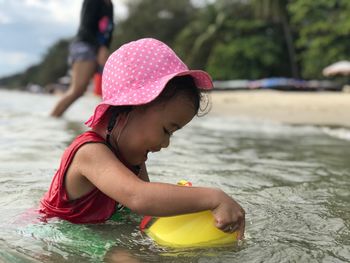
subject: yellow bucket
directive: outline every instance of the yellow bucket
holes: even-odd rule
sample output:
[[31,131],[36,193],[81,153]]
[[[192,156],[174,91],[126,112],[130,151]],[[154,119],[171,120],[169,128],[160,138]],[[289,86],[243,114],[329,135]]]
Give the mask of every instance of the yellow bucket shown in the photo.
[[[231,233],[226,233],[215,227],[214,217],[210,210],[200,212],[181,215],[176,216],[156,218],[150,226],[151,227],[145,228],[151,218],[149,217],[145,217],[145,222],[139,227],[150,237],[157,243],[160,245],[172,247],[198,247],[219,246],[233,244],[237,239],[237,232]],[[187,186],[191,186],[191,183],[183,180],[177,184]]]
[[145,230],[145,233],[159,244],[164,246],[177,247],[194,247],[217,246],[232,244],[237,240],[237,232],[231,233],[225,233],[214,226],[214,218],[211,211],[203,211],[201,212],[175,216],[157,218],[149,228]]

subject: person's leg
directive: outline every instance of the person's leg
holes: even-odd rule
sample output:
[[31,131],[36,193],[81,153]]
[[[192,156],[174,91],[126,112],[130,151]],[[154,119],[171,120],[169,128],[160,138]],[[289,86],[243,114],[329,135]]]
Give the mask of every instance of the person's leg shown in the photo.
[[96,67],[96,62],[92,60],[88,61],[77,61],[73,64],[72,69],[72,78],[71,83],[69,88],[63,96],[58,102],[51,113],[51,116],[60,117],[72,103],[84,94],[86,90],[90,80],[94,74]]

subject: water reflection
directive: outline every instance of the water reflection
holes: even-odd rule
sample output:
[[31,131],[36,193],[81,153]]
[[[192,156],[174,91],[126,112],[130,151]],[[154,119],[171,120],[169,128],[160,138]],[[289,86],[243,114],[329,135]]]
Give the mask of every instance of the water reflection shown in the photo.
[[87,129],[82,124],[89,116],[96,98],[85,98],[73,108],[65,118],[58,120],[47,117],[55,98],[46,96],[0,91],[0,134],[0,165],[0,208],[2,215],[0,226],[0,261],[11,262],[119,262],[184,262],[348,262],[350,258],[350,211],[349,206],[350,172],[350,141],[346,139],[349,130],[339,127],[292,126],[273,123],[209,116],[196,120],[173,137],[170,148],[150,156],[148,169],[153,181],[174,182],[185,178],[195,185],[220,187],[240,202],[247,212],[247,228],[246,239],[243,244],[220,248],[190,249],[172,249],[159,247],[138,231],[137,222],[110,223],[99,225],[74,225],[59,220],[44,224],[31,224],[28,220],[20,225],[14,223],[16,218],[28,209],[36,206],[49,185],[64,149],[74,137]]

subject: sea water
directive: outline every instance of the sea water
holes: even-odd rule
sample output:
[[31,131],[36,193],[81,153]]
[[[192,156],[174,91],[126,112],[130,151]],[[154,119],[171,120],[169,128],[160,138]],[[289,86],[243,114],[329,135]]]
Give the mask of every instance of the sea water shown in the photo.
[[240,203],[246,211],[246,237],[243,242],[224,247],[192,249],[172,249],[158,246],[138,231],[137,220],[132,219],[117,223],[111,222],[95,225],[76,225],[55,219],[45,223],[33,220],[33,209],[38,207],[39,201],[47,189],[59,164],[61,154],[74,137],[87,129],[82,124],[89,116],[98,99],[89,95],[77,101],[61,119],[49,118],[48,114],[58,97],[20,92],[0,91],[0,210],[1,214],[0,229],[0,262],[201,262],[350,262],[350,131],[343,127],[320,127],[304,125],[295,126],[263,121],[208,115],[197,119],[173,136],[170,148],[149,156],[148,169],[151,180],[174,183],[182,179],[190,180],[195,186],[220,187]]

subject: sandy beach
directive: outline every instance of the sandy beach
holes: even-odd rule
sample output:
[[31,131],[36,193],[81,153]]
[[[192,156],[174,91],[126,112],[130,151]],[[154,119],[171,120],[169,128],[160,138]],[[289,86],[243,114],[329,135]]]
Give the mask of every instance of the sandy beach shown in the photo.
[[238,117],[274,121],[291,124],[301,124],[324,125],[350,127],[350,93],[340,92],[291,92],[268,90],[257,90],[253,91],[216,91],[211,93],[212,109],[210,114],[228,115]]

